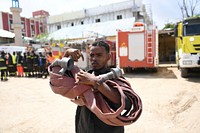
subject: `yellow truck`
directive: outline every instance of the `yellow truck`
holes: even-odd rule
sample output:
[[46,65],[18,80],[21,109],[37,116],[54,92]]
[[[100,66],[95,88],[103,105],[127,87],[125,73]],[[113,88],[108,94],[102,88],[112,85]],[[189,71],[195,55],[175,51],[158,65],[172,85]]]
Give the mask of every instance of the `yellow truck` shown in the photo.
[[180,68],[181,73],[181,77],[186,78],[189,76],[189,72],[193,70],[200,70],[200,17],[190,17],[192,18],[187,18],[182,21],[177,23],[175,26],[176,47],[176,60],[179,70]]

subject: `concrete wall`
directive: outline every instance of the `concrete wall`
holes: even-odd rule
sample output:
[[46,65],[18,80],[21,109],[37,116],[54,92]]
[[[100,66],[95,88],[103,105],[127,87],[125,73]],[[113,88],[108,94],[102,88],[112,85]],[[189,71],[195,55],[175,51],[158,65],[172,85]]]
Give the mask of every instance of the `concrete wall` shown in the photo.
[[3,23],[2,16],[2,12],[0,12],[0,29],[3,29]]

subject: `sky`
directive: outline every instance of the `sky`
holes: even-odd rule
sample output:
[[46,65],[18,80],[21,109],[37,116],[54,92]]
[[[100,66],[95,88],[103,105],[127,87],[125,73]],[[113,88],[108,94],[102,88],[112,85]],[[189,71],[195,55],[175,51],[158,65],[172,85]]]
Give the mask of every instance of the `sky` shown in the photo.
[[[52,15],[60,14],[66,12],[70,12],[79,10],[84,9],[91,8],[103,5],[125,1],[127,0],[48,0],[19,0],[19,5],[21,9],[22,7],[22,13],[20,14],[22,17],[26,17],[28,18],[32,16],[32,12],[39,10],[43,10],[47,11]],[[178,5],[178,0],[144,0],[142,1],[150,7],[151,7],[152,14],[153,20],[155,25],[157,25],[159,29],[162,29],[166,23],[169,23],[179,21],[182,17],[180,9]],[[7,12],[11,13],[10,12],[10,8],[12,5],[12,0],[0,0],[0,11]]]

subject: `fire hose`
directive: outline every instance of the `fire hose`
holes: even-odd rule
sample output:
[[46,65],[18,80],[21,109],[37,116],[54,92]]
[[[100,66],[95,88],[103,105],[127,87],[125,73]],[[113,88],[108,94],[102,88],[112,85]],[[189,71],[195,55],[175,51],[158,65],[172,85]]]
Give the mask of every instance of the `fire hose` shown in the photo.
[[[83,106],[84,105],[94,113],[100,119],[104,122],[110,125],[115,126],[121,126],[128,125],[132,123],[138,119],[141,113],[142,109],[141,101],[139,97],[131,88],[128,82],[122,78],[120,78],[122,75],[122,71],[118,68],[112,68],[111,71],[105,74],[99,75],[99,79],[100,77],[102,82],[103,81],[110,86],[112,86],[117,89],[121,97],[121,103],[120,107],[116,110],[113,110],[107,103],[100,93],[93,92],[92,90],[92,86],[81,84],[75,84],[77,79],[76,80],[76,75],[80,70],[74,63],[73,59],[71,58],[63,57],[65,58],[55,60],[49,67],[48,69],[50,76],[50,86],[52,90],[54,93],[59,94],[68,98],[73,102],[79,105],[79,106]],[[125,108],[125,94],[130,99],[133,111],[126,111],[126,113],[122,115],[121,114],[122,112]],[[115,82],[111,80],[116,80]]]
[[[74,60],[71,58],[63,57],[65,58],[59,59],[61,60],[57,59],[52,63],[52,66],[60,66],[62,69],[58,72],[62,75],[65,75],[66,71],[71,71],[73,69],[74,65]],[[117,68],[111,68],[111,72],[109,72],[105,74],[104,74],[97,76],[101,78],[103,82],[109,79],[118,79],[121,75],[122,77],[122,73],[121,69]]]

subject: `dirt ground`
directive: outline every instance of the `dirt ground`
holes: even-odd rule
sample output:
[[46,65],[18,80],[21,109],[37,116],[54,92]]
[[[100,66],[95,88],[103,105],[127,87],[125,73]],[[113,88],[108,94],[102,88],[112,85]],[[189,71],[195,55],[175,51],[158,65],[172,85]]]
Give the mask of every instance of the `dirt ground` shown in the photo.
[[[159,68],[158,72],[154,73],[145,71],[134,71],[124,75],[130,82],[136,93],[141,97],[143,104],[143,111],[141,116],[136,122],[129,126],[125,126],[125,133],[199,133],[200,129],[200,78],[199,74],[193,74],[190,78],[184,79],[180,77],[180,73],[175,67],[168,68]],[[49,79],[23,78],[10,78],[8,82],[0,82],[0,133],[74,133],[74,120],[76,105],[70,102],[67,98],[54,94],[49,87]]]

